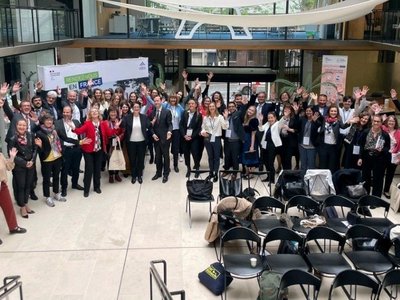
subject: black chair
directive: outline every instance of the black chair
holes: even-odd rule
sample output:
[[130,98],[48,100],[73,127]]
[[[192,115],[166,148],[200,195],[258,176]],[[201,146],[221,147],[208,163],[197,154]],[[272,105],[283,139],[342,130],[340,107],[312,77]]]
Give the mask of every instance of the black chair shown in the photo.
[[[345,270],[338,274],[335,278],[330,289],[329,293],[328,300],[335,299],[343,299],[342,293],[340,296],[333,297],[334,290],[339,287],[341,287],[343,291],[347,298],[347,299],[354,300],[357,298],[357,286],[361,286],[366,287],[371,289],[371,294],[370,298],[373,300],[376,299],[379,289],[379,284],[375,280],[371,278],[367,275],[356,270]],[[363,294],[361,299],[365,299],[365,294]],[[346,288],[346,286],[350,286],[350,289]]]
[[291,254],[285,253],[278,253],[265,256],[265,265],[266,269],[270,268],[269,269],[278,273],[283,274],[292,269],[298,269],[302,270],[306,272],[310,270],[309,266],[303,257],[304,249],[304,241],[302,237],[298,234],[292,230],[285,227],[276,227],[268,232],[268,233],[264,239],[263,246],[263,253],[267,253],[265,252],[268,251],[267,246],[268,243],[276,241],[285,242],[296,244],[296,249],[295,253]]
[[305,227],[300,224],[302,220],[306,219],[310,216],[320,213],[320,203],[307,196],[298,195],[291,198],[286,204],[285,212],[290,216],[288,212],[291,208],[295,207],[302,212],[303,217],[291,216],[291,219],[293,223],[292,229],[295,231],[305,235],[309,232],[310,228]]
[[[327,227],[319,226],[310,230],[306,237],[305,242],[310,252],[305,256],[314,271],[322,276],[335,276],[344,270],[351,269],[351,265],[347,261],[342,254],[346,239],[334,230]],[[314,245],[320,250],[311,252],[311,249],[315,249]]]
[[[253,230],[243,227],[236,227],[229,230],[221,237],[220,246],[220,254],[219,261],[224,264],[225,271],[230,273],[233,278],[242,279],[258,278],[264,269],[262,257],[259,255],[261,246],[261,239]],[[231,247],[229,253],[226,253],[226,243],[232,241],[238,241],[238,240],[246,242],[248,249],[247,253],[239,252],[237,247]],[[252,258],[256,258],[257,262],[255,267],[251,266],[250,259]],[[226,298],[226,283],[225,281],[225,300]],[[251,246],[255,244],[255,248]],[[240,248],[241,251],[243,248]]]
[[[189,176],[186,185],[187,183],[188,194],[186,198],[186,212],[188,212],[189,216],[189,222],[190,228],[192,225],[191,204],[192,203],[209,203],[209,212],[211,216],[212,210],[212,202],[214,202],[214,197],[212,194],[212,182],[208,182],[209,185],[211,185],[211,189],[209,193],[201,195],[199,198],[197,194],[196,197],[195,197],[191,195],[188,185],[194,184],[205,183],[206,183],[206,180],[200,179],[195,179],[191,180]],[[210,170],[194,170],[190,172],[193,173],[202,174],[206,173],[209,174]]]
[[391,246],[393,246],[393,253],[389,252],[389,258],[396,267],[399,268],[400,266],[400,237],[395,237],[391,242]]
[[[279,200],[272,197],[264,196],[259,198],[253,203],[252,207],[252,211],[253,223],[255,230],[259,235],[264,236],[273,228],[282,226],[286,226],[286,223],[282,222],[279,217],[284,212],[285,208],[285,204]],[[254,219],[254,213],[258,210],[262,215],[260,218]],[[268,215],[269,213],[273,213],[273,215]]]
[[[346,240],[351,240],[353,251],[344,252],[356,269],[373,275],[376,277],[387,272],[393,268],[393,264],[389,259],[386,252],[382,249],[379,249],[379,245],[383,245],[383,238],[381,234],[374,229],[364,225],[352,225],[346,233]],[[375,245],[364,247],[361,243],[372,243]]]
[[371,195],[367,195],[360,198],[358,205],[357,211],[362,211],[366,208],[374,209],[379,208],[383,208],[384,212],[383,217],[369,217],[364,214],[364,216],[359,216],[357,219],[356,224],[362,224],[371,227],[375,229],[381,233],[383,233],[385,229],[394,224],[387,218],[390,207],[390,203],[378,197]]
[[[322,206],[322,210],[326,218],[326,226],[342,234],[345,234],[348,228],[346,224],[347,220],[346,216],[347,214],[347,210],[345,213],[344,208],[352,210],[355,206],[354,202],[342,196],[332,195],[327,197],[324,201]],[[337,212],[338,216],[337,218],[329,218],[326,210],[333,209]],[[336,208],[340,208],[339,210]]]
[[[378,295],[380,299],[385,291],[387,295],[388,295],[390,299],[398,299],[398,289],[400,285],[400,269],[396,269],[388,272],[383,279],[381,284],[380,287]],[[389,289],[390,286],[390,291]]]
[[219,172],[219,194],[217,198],[217,202],[222,199],[226,197],[231,196],[241,197],[243,190],[242,175],[240,171],[238,170],[222,170],[220,171]]
[[[283,291],[291,286],[296,285],[300,285],[302,291],[306,299],[312,299],[317,300],[321,284],[321,280],[317,277],[309,273],[302,270],[294,269],[288,271],[282,276],[278,293],[279,296],[282,290]],[[311,293],[310,287],[314,287],[313,288]],[[307,291],[305,287],[305,286],[307,286]],[[312,293],[312,297],[310,297],[311,295]]]

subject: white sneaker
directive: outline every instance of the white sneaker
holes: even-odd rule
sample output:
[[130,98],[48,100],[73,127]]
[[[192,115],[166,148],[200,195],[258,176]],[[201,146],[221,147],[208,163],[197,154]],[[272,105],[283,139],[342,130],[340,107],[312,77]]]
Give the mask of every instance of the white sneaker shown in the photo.
[[53,200],[61,202],[66,202],[67,200],[66,198],[61,196],[61,193],[57,193],[59,194],[55,194],[53,197]]
[[54,201],[52,197],[48,197],[45,201],[48,206],[50,207],[54,207],[55,205]]

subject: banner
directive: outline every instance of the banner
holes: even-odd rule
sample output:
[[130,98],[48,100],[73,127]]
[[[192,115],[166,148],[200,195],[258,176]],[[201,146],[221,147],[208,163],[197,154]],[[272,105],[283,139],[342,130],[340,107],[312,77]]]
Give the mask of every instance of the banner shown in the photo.
[[70,90],[78,90],[85,89],[90,78],[93,82],[93,87],[98,87],[102,89],[111,88],[115,89],[115,87],[119,86],[123,87],[126,91],[133,90],[142,82],[148,84],[149,79],[148,58],[141,57],[141,58],[98,61],[87,63],[77,63],[61,65],[45,66],[38,66],[38,78],[43,82],[44,90],[54,90],[58,87]]
[[322,72],[321,83],[328,82],[335,84],[337,89],[331,86],[327,86],[321,85],[320,93],[328,95],[328,101],[332,99],[336,99],[337,94],[337,90],[341,91],[345,94],[347,70],[348,57],[346,56],[328,55],[324,55],[322,61]]

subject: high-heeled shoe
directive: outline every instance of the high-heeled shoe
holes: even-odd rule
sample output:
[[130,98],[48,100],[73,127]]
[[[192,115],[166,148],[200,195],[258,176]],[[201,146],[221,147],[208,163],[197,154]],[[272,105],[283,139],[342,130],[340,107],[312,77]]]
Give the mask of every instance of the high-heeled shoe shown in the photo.
[[22,217],[28,219],[26,218],[30,218],[29,217],[28,213],[25,208],[21,208],[20,211]]

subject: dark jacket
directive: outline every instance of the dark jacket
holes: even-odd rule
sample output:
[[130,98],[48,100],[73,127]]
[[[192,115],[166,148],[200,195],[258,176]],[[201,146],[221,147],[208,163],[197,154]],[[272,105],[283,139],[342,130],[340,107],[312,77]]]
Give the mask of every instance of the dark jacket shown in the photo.
[[[162,108],[160,114],[159,121],[156,121],[150,130],[152,135],[157,135],[161,142],[161,143],[165,143],[167,140],[167,133],[170,132],[172,133],[173,128],[172,125],[172,118],[171,111],[165,108]],[[157,111],[158,110],[154,109],[151,115],[150,119],[152,120],[157,117],[156,116]]]
[[[302,144],[304,135],[305,125],[307,124],[308,120],[306,117],[300,117],[298,123],[298,140],[299,144]],[[317,123],[312,121],[311,124],[310,141],[314,147],[315,146],[318,144],[318,127]]]
[[365,148],[366,139],[368,134],[371,130],[371,128],[368,128],[363,131],[361,136],[360,149],[360,158],[364,160],[367,156],[372,157],[375,159],[384,159],[385,161],[389,161],[390,154],[389,149],[390,151],[390,138],[388,134],[386,132],[382,131],[382,135],[380,136],[384,139],[384,143],[382,151],[378,152],[379,151],[372,151],[372,152],[366,149]]
[[188,127],[188,125],[187,125],[189,117],[189,112],[187,111],[186,110],[182,116],[179,127],[180,133],[180,134],[183,138],[187,133],[187,129],[191,129],[193,130],[192,135],[192,139],[196,138],[200,138],[200,134],[202,125],[202,116],[198,111],[194,112],[194,114]]
[[[125,131],[124,134],[125,138],[125,142],[129,142],[132,131],[133,121],[133,114],[129,114],[124,117],[122,121],[121,126]],[[143,114],[140,114],[140,120],[142,133],[146,141],[148,136],[147,132],[150,128],[151,124],[147,116]]]
[[[61,119],[55,121],[55,128],[59,137],[60,138],[62,142],[62,146],[65,147],[64,144],[64,142],[66,142],[74,144],[75,146],[79,146],[79,134],[77,139],[76,140],[68,137],[66,132],[63,119]],[[81,125],[79,121],[73,119],[72,121],[77,129],[78,128],[81,126]]]
[[[340,119],[332,125],[332,129],[335,137],[337,147],[341,146],[339,142],[340,134],[340,129],[344,129],[350,126],[351,125],[347,123],[343,123]],[[317,142],[319,145],[324,143],[325,133],[325,118],[320,118],[315,122],[318,124],[319,130],[318,140]]]
[[34,142],[34,136],[31,134],[27,132],[26,134],[27,140],[27,144],[23,145],[18,142],[18,137],[14,134],[9,140],[7,145],[8,147],[8,151],[12,149],[12,148],[16,148],[18,151],[16,156],[14,160],[16,167],[26,168],[26,166],[27,162],[31,161],[35,163],[37,155],[37,147]]

